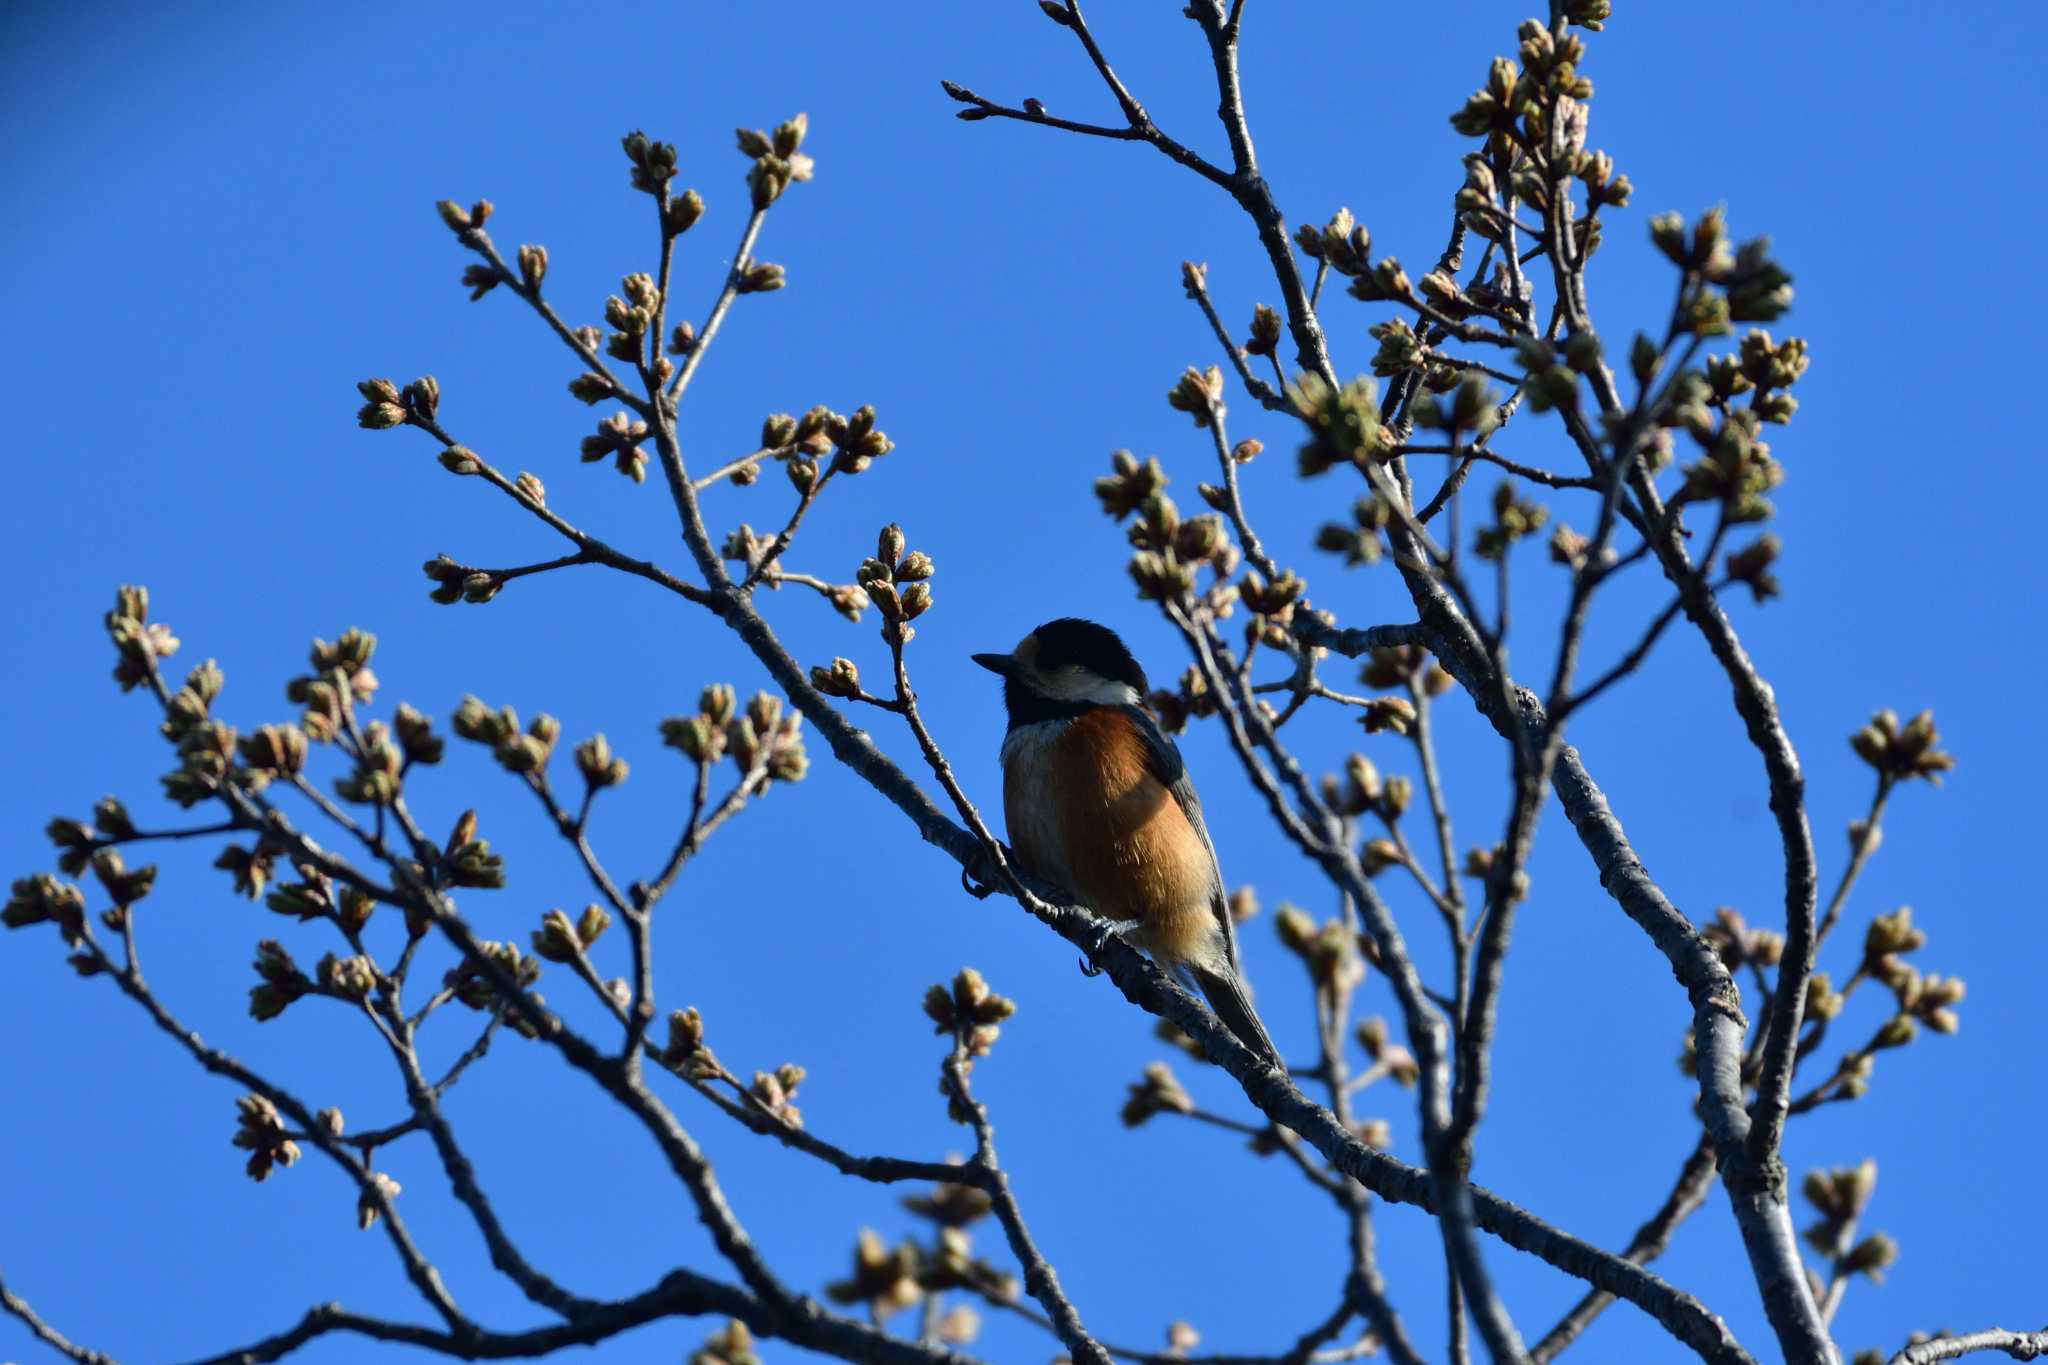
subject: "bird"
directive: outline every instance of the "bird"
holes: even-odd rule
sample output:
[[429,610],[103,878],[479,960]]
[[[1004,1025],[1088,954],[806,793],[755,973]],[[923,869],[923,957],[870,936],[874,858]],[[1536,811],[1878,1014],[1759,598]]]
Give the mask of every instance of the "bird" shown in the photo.
[[1039,625],[1010,652],[974,654],[972,661],[1002,677],[1008,727],[1000,752],[1009,840],[1025,872],[1068,890],[1096,913],[1119,923],[1119,933],[1184,982],[1191,981],[1238,1040],[1270,1066],[1285,1068],[1254,1008],[1239,962],[1228,898],[1197,794],[1178,750],[1143,705],[1148,688],[1143,669],[1112,629],[1071,616]]

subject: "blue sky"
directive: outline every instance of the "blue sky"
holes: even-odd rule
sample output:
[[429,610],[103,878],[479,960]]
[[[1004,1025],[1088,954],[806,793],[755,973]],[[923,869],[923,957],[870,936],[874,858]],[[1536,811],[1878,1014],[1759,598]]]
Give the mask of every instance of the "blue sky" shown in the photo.
[[[1180,259],[1198,258],[1233,329],[1275,294],[1247,223],[1221,195],[1144,148],[952,118],[939,78],[1085,120],[1115,116],[1072,39],[1022,1],[982,6],[548,7],[12,6],[0,20],[0,369],[10,377],[10,481],[0,553],[14,778],[0,804],[0,871],[47,868],[41,823],[117,791],[154,824],[161,754],[145,705],[112,689],[99,621],[117,582],[146,582],[193,660],[218,657],[237,724],[277,719],[310,635],[374,629],[386,692],[444,718],[466,691],[607,734],[636,767],[595,826],[599,851],[630,877],[661,856],[679,823],[689,776],[654,731],[715,679],[752,691],[762,677],[709,620],[593,569],[516,583],[487,608],[431,605],[417,564],[436,553],[504,565],[555,554],[547,533],[439,470],[426,441],[354,430],[354,380],[434,373],[451,430],[619,546],[684,567],[662,494],[573,458],[591,415],[564,394],[571,359],[504,295],[469,304],[434,199],[492,197],[499,244],[547,243],[550,291],[579,322],[652,254],[646,201],[629,190],[616,138],[634,125],[673,142],[711,210],[683,247],[676,296],[684,316],[708,306],[745,212],[731,130],[809,111],[818,175],[777,208],[758,253],[789,268],[789,289],[741,301],[688,400],[685,453],[700,470],[750,449],[764,413],[872,402],[898,450],[818,508],[791,565],[845,579],[891,518],[939,565],[912,662],[930,721],[977,796],[995,805],[999,699],[967,658],[1060,613],[1112,622],[1158,677],[1179,673],[1173,638],[1128,592],[1122,539],[1087,493],[1113,447],[1160,455],[1190,503],[1207,442],[1161,400],[1182,366],[1220,358],[1178,283]],[[1736,234],[1772,233],[1815,357],[1796,424],[1780,434],[1784,600],[1733,612],[1801,747],[1827,887],[1870,783],[1843,740],[1875,707],[1933,708],[1961,766],[1944,790],[1906,789],[1825,967],[1844,977],[1869,914],[1910,903],[1931,937],[1922,965],[1969,981],[1962,1033],[1884,1056],[1870,1096],[1792,1126],[1792,1169],[1876,1157],[1882,1174],[1870,1220],[1903,1246],[1885,1287],[1854,1286],[1838,1323],[1843,1346],[1894,1345],[1914,1328],[2039,1322],[2039,1273],[2007,1232],[2048,1216],[2027,1152],[2042,1124],[2041,894],[2019,865],[2044,747],[2038,571],[2028,526],[1997,494],[2031,486],[2023,421],[2042,340],[1986,299],[2027,274],[2011,232],[2047,207],[2028,163],[2036,11],[1997,3],[1936,23],[1920,5],[1628,5],[1591,47],[1593,135],[1638,187],[1593,268],[1594,316],[1615,344],[1664,315],[1671,281],[1641,228],[1648,213],[1726,203]],[[1009,903],[961,897],[954,870],[825,758],[720,835],[661,916],[664,1005],[699,1004],[728,1065],[806,1064],[802,1105],[815,1130],[852,1148],[933,1157],[966,1142],[938,1104],[921,988],[972,962],[1022,1007],[977,1079],[1032,1226],[1092,1328],[1146,1347],[1185,1316],[1213,1350],[1274,1350],[1329,1310],[1343,1275],[1341,1227],[1299,1180],[1208,1129],[1118,1126],[1122,1089],[1159,1050],[1148,1024]],[[0,1267],[60,1327],[123,1358],[190,1357],[277,1330],[316,1300],[418,1318],[384,1241],[352,1230],[350,1192],[320,1160],[254,1187],[229,1147],[234,1090],[201,1075],[103,984],[75,981],[46,934],[0,940],[0,1166],[12,1173]],[[1511,963],[1477,1178],[1589,1239],[1617,1246],[1658,1203],[1689,1145],[1691,1085],[1674,1067],[1687,1009],[1661,958],[1601,893],[1567,828],[1545,821]],[[1251,4],[1244,69],[1263,166],[1292,222],[1348,207],[1413,268],[1439,251],[1463,146],[1445,123],[1524,16],[1518,5],[1300,8]],[[546,1054],[507,1039],[448,1101],[511,1227],[549,1271],[586,1294],[635,1291],[674,1264],[720,1268],[654,1152]],[[1573,731],[1653,873],[1696,920],[1727,904],[1772,924],[1780,869],[1760,771],[1703,648],[1683,629]],[[395,1119],[401,1097],[370,1036],[313,1003],[260,1028],[243,1014],[250,946],[281,923],[233,898],[197,850],[175,849],[144,915],[143,948],[157,989],[202,1034],[360,1126]],[[677,1096],[752,1232],[790,1282],[812,1291],[842,1272],[856,1229],[911,1230],[892,1190],[843,1181]],[[546,908],[587,899],[573,866],[505,776],[466,747],[414,793],[437,826],[472,801],[513,866],[511,888],[464,904],[481,933],[522,938]],[[1271,541],[1352,624],[1406,618],[1388,571],[1341,572],[1307,540],[1349,489],[1296,484],[1285,426],[1240,398],[1233,432],[1273,444],[1246,491]],[[1172,8],[1100,3],[1095,27],[1123,74],[1170,132],[1222,157],[1204,47]],[[1331,898],[1250,801],[1216,732],[1186,740],[1229,879],[1327,915]],[[465,1306],[501,1327],[537,1319],[492,1272],[424,1147],[390,1150],[404,1210]],[[1660,1264],[1764,1359],[1774,1354],[1718,1190]],[[1454,696],[1439,714],[1463,842],[1493,842],[1505,810],[1500,745]],[[1441,1354],[1441,1263],[1434,1230],[1413,1210],[1380,1211],[1383,1269],[1420,1342]],[[1309,1055],[1307,991],[1272,935],[1270,913],[1247,931],[1247,966],[1284,1052]],[[875,638],[793,589],[766,605],[800,658],[883,661]],[[1496,1243],[1487,1256],[1524,1333],[1540,1334],[1579,1287]],[[1579,1350],[1590,1359],[1678,1359],[1646,1319],[1617,1307]],[[1645,579],[1601,600],[1590,657],[1611,659],[1662,601]],[[1516,658],[1545,668],[1559,585],[1529,553]],[[787,491],[777,478],[711,498],[716,525],[780,523]],[[1366,368],[1375,313],[1337,297],[1324,312],[1340,371]],[[603,1349],[605,1360],[676,1359],[707,1325],[667,1321]],[[1005,1362],[1054,1354],[1035,1328],[993,1320],[977,1350]],[[1335,768],[1359,732],[1339,716],[1298,727],[1304,758]],[[1554,434],[1524,416],[1500,448],[1567,468]],[[1417,1160],[1410,1096],[1372,1090],[1365,1100]],[[1427,970],[1444,968],[1433,920],[1413,897],[1398,904]],[[1180,1068],[1207,1105],[1242,1116],[1233,1086]],[[434,1056],[467,1044],[466,1018],[429,1030]],[[549,979],[549,997],[590,1021],[572,981]],[[306,1360],[360,1359],[360,1343],[331,1339]],[[0,1352],[38,1350],[5,1322]]]

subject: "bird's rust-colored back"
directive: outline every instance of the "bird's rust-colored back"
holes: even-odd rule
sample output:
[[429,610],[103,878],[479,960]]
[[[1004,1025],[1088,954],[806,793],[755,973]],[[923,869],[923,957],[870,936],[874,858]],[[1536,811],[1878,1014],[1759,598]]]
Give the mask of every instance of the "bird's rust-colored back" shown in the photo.
[[1173,796],[1149,769],[1148,749],[1127,715],[1110,706],[1086,712],[1058,731],[1031,760],[1005,766],[1005,810],[1011,841],[1029,870],[1074,892],[1087,906],[1112,919],[1141,921],[1143,945],[1166,960],[1204,962],[1221,947],[1212,905],[1219,892],[1212,855]]

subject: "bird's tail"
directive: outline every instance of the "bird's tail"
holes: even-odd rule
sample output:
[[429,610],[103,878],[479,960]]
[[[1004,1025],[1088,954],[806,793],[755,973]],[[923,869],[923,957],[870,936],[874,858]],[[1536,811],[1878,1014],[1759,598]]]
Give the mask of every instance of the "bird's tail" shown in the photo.
[[1190,973],[1216,1014],[1245,1046],[1269,1064],[1284,1071],[1285,1065],[1252,1006],[1243,979],[1235,972],[1227,968],[1219,972],[1191,966]]

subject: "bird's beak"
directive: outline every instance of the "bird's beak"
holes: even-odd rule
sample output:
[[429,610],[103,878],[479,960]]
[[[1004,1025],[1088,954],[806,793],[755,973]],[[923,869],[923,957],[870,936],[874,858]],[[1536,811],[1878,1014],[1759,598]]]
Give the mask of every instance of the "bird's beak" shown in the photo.
[[973,662],[1005,678],[1012,677],[1016,668],[1016,662],[1012,655],[999,653],[979,653],[971,656]]

